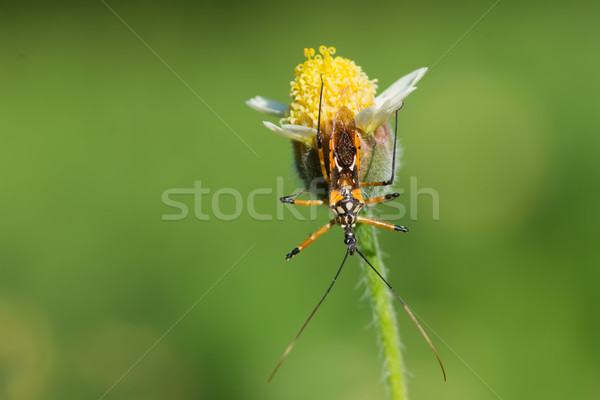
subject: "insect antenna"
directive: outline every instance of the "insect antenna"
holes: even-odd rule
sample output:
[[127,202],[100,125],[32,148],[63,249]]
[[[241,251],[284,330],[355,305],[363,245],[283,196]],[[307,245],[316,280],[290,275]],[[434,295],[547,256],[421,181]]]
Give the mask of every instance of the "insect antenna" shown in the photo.
[[349,254],[349,249],[345,255],[340,267],[335,276],[332,282],[328,288],[324,295],[310,315],[304,324],[290,344],[288,346],[268,379],[269,383],[273,377],[284,360],[290,352],[292,348],[305,328],[327,296],[338,278]]
[[398,300],[400,301],[404,308],[418,328],[421,333],[427,342],[434,353],[440,365],[443,375],[445,382],[446,380],[446,374],[442,363],[434,346],[422,327],[410,309],[406,304],[400,297],[395,290],[384,278],[370,262],[366,258],[357,248],[356,251],[362,258],[379,277],[387,286]]

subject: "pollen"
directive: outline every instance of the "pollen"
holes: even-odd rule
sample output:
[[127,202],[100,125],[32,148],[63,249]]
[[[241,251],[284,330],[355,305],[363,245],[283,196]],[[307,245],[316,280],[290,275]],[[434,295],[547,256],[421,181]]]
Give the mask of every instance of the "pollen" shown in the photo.
[[321,87],[321,74],[324,82],[321,121],[322,126],[333,119],[338,109],[343,106],[348,107],[355,115],[365,108],[374,104],[375,93],[377,88],[376,80],[370,80],[360,67],[350,60],[339,56],[333,57],[337,50],[333,47],[320,46],[318,56],[313,48],[305,48],[304,53],[307,60],[295,68],[296,79],[291,82],[291,93],[292,101],[287,118],[288,123],[317,128],[319,108],[319,99]]

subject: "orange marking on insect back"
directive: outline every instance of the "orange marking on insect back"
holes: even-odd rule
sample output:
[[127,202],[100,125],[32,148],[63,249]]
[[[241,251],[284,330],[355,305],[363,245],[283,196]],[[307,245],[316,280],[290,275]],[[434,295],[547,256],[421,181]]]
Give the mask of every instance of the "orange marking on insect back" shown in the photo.
[[329,203],[330,207],[334,207],[338,202],[344,199],[345,198],[341,195],[341,191],[339,190],[331,190],[330,195],[330,199]]
[[364,203],[364,198],[363,200],[362,194],[360,188],[356,188],[352,190],[352,196],[358,200],[362,203]]

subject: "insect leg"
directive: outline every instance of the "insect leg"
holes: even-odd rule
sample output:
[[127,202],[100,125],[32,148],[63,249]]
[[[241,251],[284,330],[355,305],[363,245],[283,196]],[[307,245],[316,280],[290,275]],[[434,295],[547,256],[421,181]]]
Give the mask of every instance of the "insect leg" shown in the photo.
[[321,200],[295,200],[295,197],[308,193],[308,190],[303,190],[303,191],[290,195],[279,198],[281,202],[287,204],[291,204],[309,206],[313,206],[325,204],[325,201]]
[[297,193],[285,196],[280,198],[280,201],[284,203],[288,203],[289,202],[288,199],[292,199],[301,195],[308,193],[308,190],[302,190],[302,191]]
[[402,106],[397,110],[395,112],[395,120],[394,141],[392,161],[392,172],[391,177],[388,181],[374,182],[361,182],[359,186],[385,186],[390,185],[394,182],[395,172],[396,155],[397,139],[397,125],[398,112],[401,110]]
[[392,194],[387,194],[385,195],[367,199],[364,199],[365,204],[375,204],[384,202],[392,200],[396,198],[401,194],[398,193],[390,193]]
[[283,203],[296,205],[309,206],[316,206],[326,204],[326,201],[322,200],[296,200],[291,196],[297,196],[295,195],[291,195],[289,196],[281,197],[280,200]]
[[326,204],[326,201],[322,200],[298,200],[290,199],[284,202],[288,204],[289,204],[305,206],[316,206]]
[[300,252],[326,232],[335,224],[335,220],[333,218],[329,223],[323,226],[297,247],[292,250],[291,252],[286,255],[286,260],[289,260]]
[[410,230],[408,228],[403,226],[397,225],[391,223],[378,220],[359,216],[357,218],[357,222],[360,223],[364,223],[378,227],[394,231],[398,231],[407,232]]

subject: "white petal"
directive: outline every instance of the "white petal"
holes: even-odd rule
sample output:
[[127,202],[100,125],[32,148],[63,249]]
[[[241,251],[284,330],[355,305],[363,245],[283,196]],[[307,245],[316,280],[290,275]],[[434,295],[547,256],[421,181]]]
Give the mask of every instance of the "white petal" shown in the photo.
[[372,105],[364,109],[356,115],[354,119],[356,126],[365,132],[372,132],[372,130],[368,129],[376,111],[377,111],[376,106]]
[[389,119],[394,113],[398,109],[402,107],[403,101],[412,91],[416,90],[415,84],[421,79],[427,70],[427,68],[420,68],[403,77],[398,80],[378,96],[375,99],[375,105],[366,108],[356,115],[355,120],[357,126],[367,133],[371,133],[380,125]]
[[303,142],[308,145],[311,145],[313,141],[313,137],[316,136],[316,130],[312,128],[304,126],[291,124],[283,124],[282,126],[278,126],[272,123],[267,121],[263,121],[263,124],[269,129],[281,135],[290,139],[298,141]]
[[303,139],[300,141],[304,141],[308,143],[312,143],[314,137],[316,137],[317,131],[313,128],[305,126],[293,124],[282,124],[281,126],[284,131],[289,134],[297,137],[301,137]]
[[355,118],[355,125],[366,133],[373,133],[376,129],[379,126],[388,120],[394,113],[394,112],[402,107],[403,103],[401,100],[399,103],[388,101],[380,107],[375,106],[371,106],[361,111]]
[[258,96],[246,101],[246,104],[257,111],[268,114],[280,117],[283,117],[288,107],[289,106],[276,100],[270,99],[261,96]]
[[378,107],[390,100],[394,99],[399,102],[406,98],[410,93],[416,89],[415,85],[423,76],[427,70],[427,68],[421,68],[414,71],[401,78],[375,98],[375,103]]

